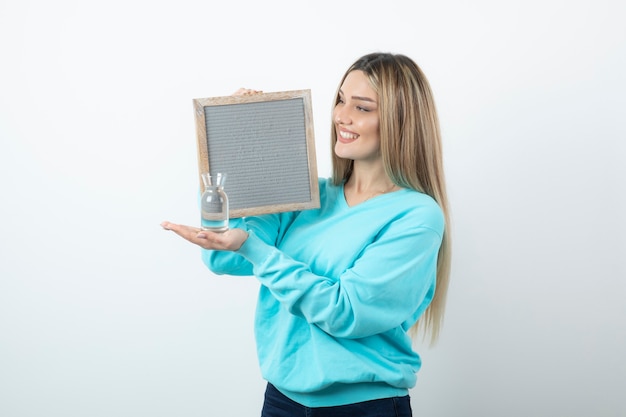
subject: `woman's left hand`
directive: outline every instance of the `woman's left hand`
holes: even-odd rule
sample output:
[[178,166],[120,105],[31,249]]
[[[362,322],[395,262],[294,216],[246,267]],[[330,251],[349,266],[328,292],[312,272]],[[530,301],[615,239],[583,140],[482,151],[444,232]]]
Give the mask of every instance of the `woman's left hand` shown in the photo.
[[261,90],[257,90],[245,88],[240,88],[232,94],[233,96],[244,95],[248,96],[251,95],[256,95],[261,94],[264,92]]
[[203,230],[197,227],[175,224],[164,220],[160,225],[166,230],[172,231],[186,240],[205,249],[214,250],[235,251],[239,249],[248,238],[248,233],[242,229],[237,228],[229,229],[224,232],[218,233]]

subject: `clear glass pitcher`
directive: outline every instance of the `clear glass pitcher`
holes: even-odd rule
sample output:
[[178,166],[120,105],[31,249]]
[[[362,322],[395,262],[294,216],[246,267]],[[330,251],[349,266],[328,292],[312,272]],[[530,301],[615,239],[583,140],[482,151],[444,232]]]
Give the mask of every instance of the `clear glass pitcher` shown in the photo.
[[227,195],[224,189],[224,185],[226,178],[226,174],[222,173],[217,173],[213,174],[207,173],[201,173],[203,184],[203,192],[201,198],[201,226],[203,230],[218,232],[223,232],[228,230],[229,212],[229,204]]

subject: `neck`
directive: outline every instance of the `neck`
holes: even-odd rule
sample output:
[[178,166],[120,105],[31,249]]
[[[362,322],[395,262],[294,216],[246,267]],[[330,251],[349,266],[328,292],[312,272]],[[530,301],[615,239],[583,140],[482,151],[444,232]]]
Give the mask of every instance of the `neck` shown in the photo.
[[399,189],[386,174],[383,169],[359,170],[355,169],[350,177],[344,185],[344,193],[346,200],[350,206],[352,206],[368,200],[374,197],[394,191]]
[[365,166],[355,164],[354,169],[345,186],[359,193],[383,193],[391,191],[395,186],[384,170],[382,164],[371,165]]

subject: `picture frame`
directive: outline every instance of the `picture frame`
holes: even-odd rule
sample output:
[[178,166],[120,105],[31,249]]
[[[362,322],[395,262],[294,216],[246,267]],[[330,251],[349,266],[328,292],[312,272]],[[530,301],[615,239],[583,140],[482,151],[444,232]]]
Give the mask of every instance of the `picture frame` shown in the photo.
[[247,95],[236,95],[193,99],[197,139],[199,177],[204,172],[226,174],[225,190],[229,200],[231,218],[244,217],[272,213],[312,209],[320,206],[311,95],[311,90],[295,90]]

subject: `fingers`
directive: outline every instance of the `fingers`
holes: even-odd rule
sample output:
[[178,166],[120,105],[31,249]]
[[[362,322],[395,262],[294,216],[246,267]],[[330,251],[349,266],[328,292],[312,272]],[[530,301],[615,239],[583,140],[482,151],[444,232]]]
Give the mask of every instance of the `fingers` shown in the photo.
[[234,251],[238,250],[249,237],[248,231],[238,228],[229,229],[224,232],[214,232],[201,229],[197,227],[182,225],[165,221],[161,223],[161,227],[166,230],[172,231],[186,240],[196,245],[208,250],[219,250]]
[[201,243],[201,239],[198,239],[198,234],[203,231],[201,228],[177,224],[165,221],[160,224],[165,230],[172,231],[178,235],[191,242],[197,244]]
[[244,88],[240,88],[232,94],[235,96],[240,95],[247,95],[245,96],[260,94],[264,92],[261,90],[257,90]]
[[203,230],[197,227],[190,226],[172,223],[167,221],[161,222],[161,227],[166,230],[171,231],[188,241],[205,249],[220,250],[231,250],[232,243],[228,240],[224,238],[225,233],[217,233]]
[[202,229],[195,227],[188,226],[172,223],[168,221],[165,221],[161,223],[161,227],[162,227],[166,230],[167,230],[173,231],[178,234],[185,233],[192,233],[196,234],[202,231]]

